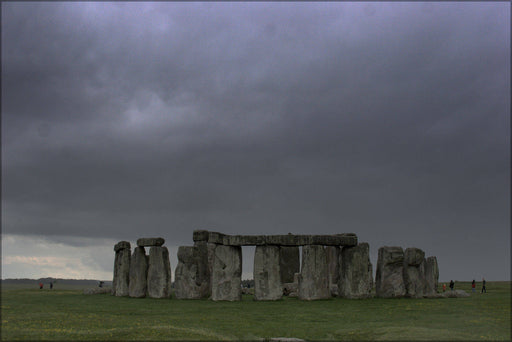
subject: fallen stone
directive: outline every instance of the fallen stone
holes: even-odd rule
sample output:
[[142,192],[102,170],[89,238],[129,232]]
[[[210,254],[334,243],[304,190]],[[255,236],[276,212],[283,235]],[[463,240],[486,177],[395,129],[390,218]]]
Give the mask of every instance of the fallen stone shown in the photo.
[[377,297],[388,298],[402,297],[406,295],[403,277],[404,261],[404,253],[402,247],[392,247],[384,246],[379,249],[375,284]]
[[404,266],[403,275],[405,288],[407,297],[418,298],[423,297],[426,293],[425,264],[424,252],[420,249],[416,248],[406,248],[404,255]]
[[155,246],[150,248],[149,257],[149,261],[147,281],[148,296],[152,298],[169,298],[171,295],[171,273],[169,255],[167,247]]
[[299,299],[306,300],[314,300],[330,298],[330,292],[328,278],[327,261],[324,247],[320,245],[307,245],[302,247],[302,266],[299,278]]
[[436,293],[438,289],[439,270],[436,256],[431,256],[426,259],[425,271],[426,291],[427,294],[432,293]]
[[241,247],[218,245],[214,251],[214,256],[212,276],[212,300],[217,301],[237,301],[241,300],[241,284],[242,258]]
[[137,246],[142,247],[162,246],[165,242],[165,239],[160,237],[156,238],[141,238],[137,240]]
[[305,342],[305,340],[297,338],[291,337],[274,337],[269,339],[271,340],[269,341],[276,342]]
[[129,296],[129,283],[130,261],[131,258],[129,244],[122,241],[115,246],[123,246],[123,248],[117,248],[115,255],[114,268],[113,283],[111,291],[112,295],[119,296]]
[[281,246],[279,252],[281,278],[281,283],[292,283],[294,280],[294,274],[300,272],[300,251],[298,246]]
[[83,290],[83,294],[86,295],[104,294],[111,293],[111,288],[109,287],[103,287],[101,288],[97,287],[95,288],[87,288]]
[[136,247],[132,255],[130,263],[129,282],[129,297],[141,298],[145,297],[147,292],[147,282],[148,264],[144,247]]
[[271,245],[267,246],[256,246],[254,260],[254,279],[255,285],[254,300],[278,300],[282,298],[283,290],[281,281],[280,262],[280,250],[279,246],[274,246]]
[[447,290],[447,291],[443,293],[443,296],[447,298],[457,298],[470,297],[470,295],[466,292],[463,290],[456,290],[450,291],[452,290]]
[[341,273],[338,284],[338,293],[340,297],[352,299],[370,298],[373,285],[372,265],[369,256],[369,243],[360,243],[356,246],[352,247],[343,247],[341,254]]

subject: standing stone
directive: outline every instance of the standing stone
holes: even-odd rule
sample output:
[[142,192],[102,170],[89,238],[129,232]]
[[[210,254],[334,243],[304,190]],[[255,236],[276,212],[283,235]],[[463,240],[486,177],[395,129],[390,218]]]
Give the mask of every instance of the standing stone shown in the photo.
[[202,284],[206,284],[201,287],[204,291],[201,298],[207,298],[211,297],[212,291],[212,278],[213,270],[214,252],[217,245],[213,243],[211,243],[204,241],[197,241],[193,244],[196,248],[198,255],[198,281]]
[[147,281],[147,290],[149,297],[156,298],[169,298],[171,294],[171,273],[168,249],[165,247],[156,246],[150,248],[149,257],[149,261]]
[[323,246],[319,245],[306,245],[302,247],[302,264],[301,273],[299,277],[299,299],[306,300],[313,300],[330,298],[330,294],[328,277],[327,260],[325,251]]
[[326,246],[325,248],[326,252],[328,268],[329,280],[329,285],[331,296],[339,296],[339,289],[338,284],[340,273],[340,258],[341,248],[338,246]]
[[129,283],[130,261],[131,256],[130,253],[130,243],[126,241],[122,241],[117,244],[114,247],[115,254],[114,271],[113,283],[112,287],[111,294],[117,296],[129,296]]
[[136,247],[132,255],[130,264],[129,281],[129,297],[141,298],[145,297],[147,292],[147,282],[148,264],[144,247]]
[[254,300],[277,300],[282,298],[283,293],[283,289],[281,281],[280,262],[280,247],[272,245],[264,245],[260,246],[256,246],[254,260],[254,277],[255,287]]
[[175,273],[175,295],[177,299],[191,299],[208,298],[209,295],[208,290],[210,285],[209,278],[209,274],[205,274],[208,268],[207,257],[206,253],[200,253],[202,252],[199,247],[181,246],[178,250],[178,264]]
[[404,260],[404,253],[402,247],[390,247],[387,246],[379,248],[376,276],[376,296],[379,297],[386,298],[403,297],[405,294],[405,287],[403,278]]
[[298,246],[280,246],[279,257],[280,261],[281,283],[294,283],[294,274],[300,272],[300,252]]
[[373,285],[372,265],[369,256],[369,243],[360,243],[356,246],[352,247],[343,247],[341,259],[342,263],[341,268],[341,274],[339,279],[338,288],[339,296],[352,299],[359,298],[367,298],[371,297],[371,292]]
[[225,300],[228,301],[237,301],[241,300],[241,284],[242,262],[241,246],[233,246],[217,245],[214,252],[214,258],[212,276],[212,300],[217,301]]
[[425,259],[425,253],[421,249],[415,248],[406,248],[404,255],[404,283],[406,292],[406,296],[416,298],[424,297],[426,290],[425,267],[426,262]]
[[431,256],[427,258],[425,268],[426,289],[426,293],[429,294],[437,293],[439,274],[439,270],[436,256]]

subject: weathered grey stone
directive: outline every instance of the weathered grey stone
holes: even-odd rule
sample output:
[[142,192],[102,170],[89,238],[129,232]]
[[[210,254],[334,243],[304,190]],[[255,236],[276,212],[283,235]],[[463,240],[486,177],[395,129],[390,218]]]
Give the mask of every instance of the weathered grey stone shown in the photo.
[[214,258],[212,276],[212,300],[217,301],[225,300],[228,301],[237,301],[241,300],[241,283],[242,261],[241,247],[218,245],[214,251]]
[[343,247],[341,254],[341,274],[338,283],[338,292],[340,297],[353,299],[360,298],[367,298],[371,297],[371,292],[373,285],[372,265],[369,256],[369,243],[360,243],[356,246],[352,247]]
[[111,291],[111,294],[117,296],[129,296],[129,279],[130,261],[131,257],[130,252],[130,243],[126,241],[122,241],[118,243],[114,246],[115,255],[114,268],[113,283]]
[[174,282],[175,296],[178,299],[191,299],[208,298],[209,296],[210,279],[208,271],[208,262],[206,249],[203,249],[196,246],[181,246],[178,250],[178,264],[175,273],[175,284]]
[[171,273],[168,249],[162,246],[155,246],[150,248],[149,255],[149,261],[147,281],[147,288],[149,297],[156,298],[169,298],[171,294]]
[[162,246],[165,242],[165,239],[160,237],[156,238],[141,238],[137,240],[137,246],[142,247]]
[[254,300],[277,300],[282,298],[283,293],[283,289],[281,281],[280,262],[280,250],[279,246],[267,245],[269,246],[256,246],[254,260],[254,277],[255,287]]
[[279,252],[281,279],[281,283],[290,283],[294,281],[294,274],[300,272],[300,251],[298,246],[281,246]]
[[206,230],[194,230],[193,235],[193,240],[194,242],[201,241],[208,242],[208,240],[209,232]]
[[431,256],[427,258],[425,268],[426,291],[427,294],[436,293],[438,288],[439,270],[438,266],[437,259],[435,256]]
[[403,277],[404,263],[404,253],[402,247],[390,247],[387,246],[379,248],[378,257],[375,286],[376,288],[376,296],[385,298],[402,297],[406,295]]
[[131,247],[130,243],[127,241],[119,241],[114,247],[114,251],[117,252],[122,249],[130,249]]
[[339,293],[338,288],[338,284],[340,273],[340,258],[341,248],[338,246],[325,246],[328,267],[329,281],[329,286],[332,297],[338,296]]
[[426,262],[424,257],[424,253],[421,249],[415,248],[406,248],[404,255],[404,266],[403,275],[405,288],[407,297],[419,298],[423,297],[426,292],[425,265]]
[[147,292],[147,279],[148,265],[145,251],[144,247],[136,247],[132,255],[130,263],[129,282],[129,297],[141,298],[145,297]]
[[208,241],[208,242],[218,244],[224,244],[224,242],[226,235],[218,232],[209,232]]
[[302,263],[301,272],[299,278],[299,299],[306,300],[313,300],[330,298],[327,264],[327,260],[324,247],[320,245],[307,245],[302,247]]
[[212,287],[211,285],[213,268],[214,252],[217,245],[212,243],[209,243],[205,241],[196,241],[194,245],[197,251],[198,268],[197,277],[197,282],[201,284],[201,292],[202,290],[201,298],[209,298],[212,292],[211,291]]
[[343,246],[353,246],[357,245],[357,236],[352,233],[329,235],[295,235],[291,234],[283,235],[259,235],[255,236],[245,235],[228,235],[217,232],[213,232],[202,230],[196,230],[193,234],[193,238],[195,242],[201,241],[218,244],[235,246],[260,245],[298,246],[307,245],[320,245]]

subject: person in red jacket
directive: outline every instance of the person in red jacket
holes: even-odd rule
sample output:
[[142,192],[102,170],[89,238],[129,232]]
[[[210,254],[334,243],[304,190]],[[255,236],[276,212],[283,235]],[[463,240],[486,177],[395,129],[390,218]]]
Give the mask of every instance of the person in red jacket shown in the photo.
[[472,292],[475,293],[476,291],[476,283],[474,279],[472,282]]
[[43,289],[43,284],[41,281],[39,284],[40,289]]

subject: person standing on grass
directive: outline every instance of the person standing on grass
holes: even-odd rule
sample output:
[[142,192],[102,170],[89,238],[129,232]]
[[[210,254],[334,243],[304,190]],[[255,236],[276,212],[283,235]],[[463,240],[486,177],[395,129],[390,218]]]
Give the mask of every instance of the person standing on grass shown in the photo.
[[40,289],[43,289],[43,284],[41,281],[39,284]]
[[473,278],[472,285],[472,292],[475,293],[476,291],[476,283],[474,279]]
[[482,279],[482,288],[481,293],[485,293],[484,292],[486,293],[486,281],[483,277]]
[[53,287],[53,282],[50,282],[50,289],[54,288]]
[[452,292],[454,289],[454,282],[452,279],[450,282],[450,285],[449,285]]

